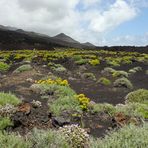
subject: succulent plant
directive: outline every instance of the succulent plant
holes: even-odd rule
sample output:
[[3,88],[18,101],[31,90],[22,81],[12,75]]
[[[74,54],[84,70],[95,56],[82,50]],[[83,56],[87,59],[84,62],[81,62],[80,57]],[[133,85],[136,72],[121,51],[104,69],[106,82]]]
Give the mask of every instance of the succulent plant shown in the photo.
[[74,124],[72,125],[65,126],[59,129],[59,133],[60,131],[65,137],[65,138],[70,145],[74,148],[83,148],[87,146],[89,141],[89,136],[85,130],[81,128],[79,127],[81,126],[75,125]]
[[4,116],[2,117],[6,116],[10,116],[16,112],[17,111],[17,107],[13,107],[15,106],[8,104],[4,105],[6,106],[0,107],[0,116]]

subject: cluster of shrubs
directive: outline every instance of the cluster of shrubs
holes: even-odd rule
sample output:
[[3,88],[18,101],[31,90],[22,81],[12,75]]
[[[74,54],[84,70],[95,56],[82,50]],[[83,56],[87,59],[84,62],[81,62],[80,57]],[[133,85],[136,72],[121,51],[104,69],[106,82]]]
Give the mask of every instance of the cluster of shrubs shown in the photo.
[[121,112],[125,114],[125,115],[140,117],[146,119],[148,119],[148,90],[144,89],[138,89],[138,90],[131,92],[125,97],[125,104],[121,104],[114,106],[110,104],[105,103],[101,104],[95,104],[92,106],[92,110],[94,113],[103,112],[104,112],[110,115],[110,116],[114,116],[117,113]]
[[0,143],[1,147],[8,148],[8,147],[15,148],[33,148],[31,147],[38,148],[86,148],[84,147],[91,148],[100,148],[119,147],[123,148],[127,147],[134,148],[147,148],[148,143],[147,138],[148,140],[148,135],[147,133],[148,129],[148,125],[146,122],[145,124],[138,127],[133,125],[126,126],[116,131],[109,132],[103,139],[99,138],[93,138],[89,136],[85,130],[76,125],[72,125],[66,126],[56,131],[52,130],[46,130],[46,131],[34,129],[31,133],[24,138],[22,136],[15,134],[9,134],[5,132],[0,132]]
[[[125,71],[116,70],[112,68],[108,67],[104,68],[101,73],[106,75],[107,76],[112,76],[114,78],[118,78],[113,82],[113,86],[116,87],[124,87],[129,89],[133,89],[133,85],[132,84],[128,78],[129,74]],[[105,85],[105,83],[108,83],[108,85],[110,84],[109,80],[103,77],[104,78],[100,78],[99,82]]]

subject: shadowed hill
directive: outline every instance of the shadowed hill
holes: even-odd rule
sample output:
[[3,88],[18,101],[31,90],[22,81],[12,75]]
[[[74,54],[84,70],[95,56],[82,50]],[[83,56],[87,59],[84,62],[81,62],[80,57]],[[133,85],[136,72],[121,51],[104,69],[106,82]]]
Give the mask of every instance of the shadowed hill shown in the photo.
[[[0,49],[2,50],[15,49],[13,50],[22,49],[35,49],[33,48],[48,50],[54,49],[54,47],[63,47],[72,48],[76,48],[83,49],[81,48],[87,49],[91,47],[84,45],[76,41],[70,37],[67,36],[62,34],[56,37],[50,37],[46,35],[41,34],[33,32],[28,32],[20,29],[14,30],[8,30],[0,28]],[[61,36],[63,37],[65,38],[61,38]]]

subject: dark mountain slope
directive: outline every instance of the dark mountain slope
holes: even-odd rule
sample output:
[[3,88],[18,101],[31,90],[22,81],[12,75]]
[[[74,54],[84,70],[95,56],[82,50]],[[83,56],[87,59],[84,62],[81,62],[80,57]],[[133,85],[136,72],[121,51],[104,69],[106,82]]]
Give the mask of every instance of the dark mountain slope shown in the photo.
[[87,42],[82,44],[89,47],[95,47],[95,45],[91,44],[93,43]]
[[3,29],[0,29],[0,50],[6,50],[15,49],[13,50],[22,49],[35,49],[33,48],[48,50],[54,49],[54,47],[64,47],[81,48],[79,49],[85,48],[85,49],[89,48],[89,47],[82,44],[78,42],[70,42],[62,40],[57,38],[51,37],[44,35],[33,32],[27,32],[23,30],[19,29],[15,30],[15,31]]
[[53,39],[59,39],[59,40],[71,43],[79,43],[79,44],[81,43],[68,36],[63,33],[61,33],[53,37]]

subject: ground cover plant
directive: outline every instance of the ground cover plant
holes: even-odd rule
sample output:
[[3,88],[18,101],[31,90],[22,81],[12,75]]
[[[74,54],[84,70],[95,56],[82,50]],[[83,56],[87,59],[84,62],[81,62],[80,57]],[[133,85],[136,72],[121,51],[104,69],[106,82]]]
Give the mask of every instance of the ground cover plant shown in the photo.
[[0,51],[0,146],[8,148],[54,148],[86,148],[96,148],[123,147],[140,148],[138,147],[146,148],[148,144],[147,139],[148,132],[147,128],[148,110],[148,81],[147,77],[148,53],[120,51],[95,50],[88,50],[56,48],[52,51],[34,49],[33,51],[29,50],[7,51]]
[[1,62],[0,63],[0,72],[4,72],[8,71],[10,67],[7,63]]

